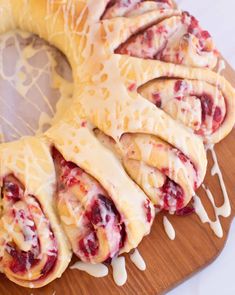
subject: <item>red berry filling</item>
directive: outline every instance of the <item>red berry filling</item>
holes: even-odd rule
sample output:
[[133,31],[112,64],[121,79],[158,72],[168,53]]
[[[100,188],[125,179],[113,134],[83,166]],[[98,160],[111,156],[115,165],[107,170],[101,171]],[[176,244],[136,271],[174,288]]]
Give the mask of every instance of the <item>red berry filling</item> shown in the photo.
[[11,182],[7,182],[7,180],[4,184],[5,192],[5,196],[9,201],[13,201],[14,203],[20,200],[21,196],[20,198],[20,189],[18,185]]
[[174,90],[177,94],[182,88],[183,84],[183,80],[177,80],[175,83]]
[[79,241],[79,249],[85,256],[85,257],[89,258],[91,256],[96,256],[98,252],[99,248],[99,244],[96,233],[95,232],[91,232],[90,234]]
[[150,200],[148,199],[147,199],[144,204],[144,208],[146,213],[146,218],[147,222],[151,223],[150,222],[152,221],[152,217],[150,204]]
[[52,152],[53,158],[60,167],[60,184],[62,184],[68,187],[70,187],[78,183],[79,183],[79,177],[77,177],[83,173],[83,170],[77,166],[77,165],[72,162],[68,161],[65,160],[58,150],[56,150],[53,146]]
[[213,115],[212,114],[213,102],[213,98],[209,95],[205,93],[206,94],[203,94],[200,98],[202,109],[202,121],[205,122],[207,114],[209,116]]
[[152,96],[153,101],[155,105],[159,108],[161,108],[162,102],[161,101],[161,97],[160,93],[153,93]]
[[136,83],[133,83],[128,86],[128,90],[132,92],[133,91],[135,91],[136,87]]
[[221,123],[222,119],[222,114],[221,109],[217,106],[215,109],[213,117],[213,120],[217,123]]
[[174,211],[178,210],[182,208],[184,204],[184,194],[182,188],[177,184],[173,181],[168,178],[167,179],[162,188],[161,189],[163,196],[164,204],[164,208],[165,210]]
[[57,253],[58,255],[57,251],[55,251],[55,255],[49,256],[48,255],[47,261],[42,270],[41,271],[41,275],[43,275],[39,278],[41,279],[47,275],[48,275],[48,273],[52,271],[56,264],[57,258]]
[[183,153],[179,151],[177,154],[180,159],[183,163],[185,163],[189,162],[189,160]]
[[114,204],[111,200],[104,196],[100,194],[99,194],[97,199],[94,202],[91,207],[90,211],[86,212],[86,216],[91,223],[95,225],[98,225],[103,226],[111,220],[111,215],[115,216],[119,223],[121,219],[121,218],[119,213],[116,208]]
[[[117,251],[124,246],[126,236],[125,227],[123,223],[121,223],[121,217],[114,204],[112,201],[103,195],[99,194],[97,199],[94,200],[90,208],[90,210],[85,212],[85,216],[90,223],[89,227],[91,231],[86,237],[79,241],[79,245],[80,251],[82,251],[86,257],[94,256],[98,254],[99,248],[99,242],[97,238],[96,231],[98,227],[108,228],[111,224],[112,230],[120,232],[119,237]],[[116,255],[116,253],[112,253],[112,256]]]
[[207,117],[211,117],[212,121],[212,125],[211,130],[212,128],[212,133],[216,131],[219,128],[223,121],[225,116],[225,114],[224,114],[219,106],[215,106],[214,100],[212,96],[210,94],[204,93],[204,94],[200,96],[198,94],[197,96],[201,103],[201,110],[202,126],[196,133],[200,135],[204,135],[204,129],[207,128]]
[[10,267],[11,271],[15,273],[23,273],[27,271],[29,266],[31,268],[39,262],[39,259],[36,259],[34,253],[30,251],[26,252],[21,251],[9,244],[8,244],[6,248],[7,251],[11,256],[13,258],[11,262]]
[[176,211],[176,215],[179,216],[187,216],[192,214],[195,213],[195,209],[193,207],[187,206],[183,208]]

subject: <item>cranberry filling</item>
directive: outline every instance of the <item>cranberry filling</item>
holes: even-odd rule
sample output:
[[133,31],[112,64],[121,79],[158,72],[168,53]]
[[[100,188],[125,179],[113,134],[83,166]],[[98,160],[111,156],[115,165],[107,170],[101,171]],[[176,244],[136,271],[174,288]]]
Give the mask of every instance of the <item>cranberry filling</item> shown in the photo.
[[95,232],[91,232],[90,234],[79,241],[79,248],[81,252],[85,255],[85,257],[89,258],[91,256],[96,256],[98,253],[99,248],[99,244],[96,233]]
[[217,106],[215,109],[213,117],[213,119],[216,123],[220,123],[222,120],[222,114],[221,109]]
[[124,247],[127,236],[126,230],[125,223],[121,223],[119,226],[120,230],[120,233],[121,237],[119,245],[119,249],[122,249]]
[[48,256],[47,261],[42,270],[41,269],[41,274],[42,276],[40,277],[41,279],[47,275],[48,275],[49,272],[53,270],[54,266],[56,265],[57,257],[57,252],[54,253],[56,254],[52,256]]
[[176,211],[176,215],[179,216],[187,216],[192,214],[195,213],[195,209],[193,207],[187,206],[181,209],[177,210]]
[[[98,195],[98,199],[95,200],[92,206],[90,211],[86,212],[86,216],[91,223],[95,225],[99,225],[103,226],[110,221],[111,217],[110,215],[114,215],[118,222],[120,222],[121,217],[114,204],[111,200],[104,196],[100,194]],[[104,206],[105,210],[105,214],[101,214],[101,211]]]
[[183,80],[177,80],[175,83],[174,90],[176,93],[180,91],[183,85]]
[[7,182],[4,182],[4,195],[9,201],[13,201],[15,203],[19,201],[21,197],[20,196],[20,189],[18,185],[13,183],[9,181],[5,181]]
[[186,163],[190,160],[181,152],[179,150],[177,154],[180,159],[183,163]]
[[152,221],[152,217],[150,204],[150,200],[148,199],[147,199],[144,204],[144,210],[145,208],[147,222],[151,223],[150,222]]
[[[207,117],[208,116],[212,117],[212,132],[214,132],[219,128],[222,123],[224,119],[221,108],[218,106],[214,106],[214,104],[213,97],[210,95],[206,93],[205,93],[201,96],[197,96],[200,100],[201,104],[202,116],[202,124],[206,125],[205,124]],[[202,135],[204,134],[204,133],[203,129],[202,128],[195,133]],[[213,109],[214,107],[214,111]]]
[[133,83],[129,85],[128,88],[128,89],[130,92],[135,91],[136,87],[136,83]]
[[184,203],[184,194],[182,188],[177,184],[173,181],[168,178],[167,179],[162,188],[161,189],[163,195],[164,205],[164,209],[167,210],[171,210],[175,211],[180,209],[183,207]]
[[208,94],[204,93],[200,98],[202,109],[202,121],[205,122],[207,114],[209,116],[213,115],[212,114],[213,102],[213,97]]
[[74,185],[79,183],[79,177],[83,172],[83,170],[75,164],[73,162],[67,161],[66,161],[58,150],[53,147],[52,152],[53,159],[54,159],[56,163],[60,166],[60,174],[59,179],[60,177],[60,184],[62,184],[68,187],[70,187]]
[[93,231],[89,233],[90,234],[79,241],[79,247],[86,257],[93,256],[97,255],[99,248],[99,243],[97,239],[96,232],[93,226],[105,228],[109,222],[112,222],[114,227],[118,228],[120,234],[119,249],[123,247],[125,242],[126,234],[125,227],[124,223],[120,223],[121,221],[121,217],[114,204],[112,201],[103,195],[99,194],[97,199],[93,203],[89,211],[84,214],[91,224],[90,227]]
[[28,270],[27,267],[29,266],[31,267],[37,264],[39,261],[40,260],[36,259],[34,253],[31,251],[26,252],[18,250],[17,249],[15,245],[15,247],[9,244],[8,243],[6,249],[13,259],[11,262],[10,267],[11,271],[15,273],[23,273],[27,271]]
[[160,93],[153,93],[152,96],[154,103],[158,108],[161,108],[162,102],[161,101],[161,97]]

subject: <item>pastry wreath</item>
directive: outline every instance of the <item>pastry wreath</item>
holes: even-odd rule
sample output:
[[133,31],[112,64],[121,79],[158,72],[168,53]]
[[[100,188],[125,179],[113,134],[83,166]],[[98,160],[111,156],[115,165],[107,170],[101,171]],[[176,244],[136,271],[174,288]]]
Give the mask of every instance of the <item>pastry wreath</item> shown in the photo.
[[[216,141],[221,139],[231,130],[231,123],[234,119],[234,90],[226,80],[209,70],[192,68],[174,64],[118,54],[118,47],[141,29],[153,24],[168,17],[182,17],[182,13],[171,6],[171,1],[155,1],[165,2],[167,6],[150,8],[144,2],[129,15],[116,16],[108,13],[109,5],[108,0],[92,1],[15,0],[5,1],[1,0],[1,33],[17,28],[38,34],[64,53],[72,66],[74,79],[74,104],[62,120],[40,137],[22,139],[15,143],[11,143],[0,146],[2,188],[4,192],[0,228],[4,233],[0,246],[0,269],[13,281],[23,286],[40,287],[59,277],[67,266],[69,261],[70,251],[65,238],[66,234],[74,252],[81,260],[93,263],[103,261],[136,247],[144,236],[149,233],[154,214],[152,204],[141,190],[127,177],[118,159],[99,142],[96,136],[106,145],[106,134],[120,152],[124,164],[129,174],[148,195],[156,206],[172,211],[183,208],[189,201],[195,190],[202,182],[206,171],[206,156],[202,140],[190,130],[175,120],[174,114],[158,108],[138,92],[137,88],[154,79],[161,77],[169,77],[192,80],[201,80],[220,88],[226,100],[226,116],[221,125],[209,138]],[[32,243],[24,243],[25,231],[24,221],[31,231],[35,231],[37,220],[35,209],[44,221],[42,232],[31,233]],[[207,35],[199,33],[203,40],[202,49],[207,49],[211,68],[215,65],[216,61],[213,50],[213,45]],[[187,49],[183,58],[167,59],[168,46],[158,57],[168,62],[180,61],[185,64],[190,60]],[[157,174],[157,192],[148,187],[148,180],[142,181],[150,171]],[[39,240],[44,238],[45,231],[52,238],[44,250],[35,244],[34,237],[37,233]],[[12,236],[12,232],[2,222],[7,223],[14,217],[20,236]],[[61,227],[55,216],[53,196],[53,185],[58,184],[56,200],[56,209],[60,217]],[[133,167],[142,165],[139,182]],[[10,211],[10,206],[20,211],[19,217]],[[67,254],[65,260],[60,259],[62,250]],[[40,255],[45,255],[41,266],[38,262]],[[123,44],[119,53],[128,53]],[[110,243],[110,231],[116,232]],[[74,217],[74,211],[79,207],[79,214]],[[199,58],[199,65],[208,66]],[[45,208],[48,198],[52,204]],[[53,152],[57,181],[52,159]],[[197,43],[197,33],[192,42]],[[51,256],[59,258],[52,261]],[[158,153],[162,153],[159,161]]]

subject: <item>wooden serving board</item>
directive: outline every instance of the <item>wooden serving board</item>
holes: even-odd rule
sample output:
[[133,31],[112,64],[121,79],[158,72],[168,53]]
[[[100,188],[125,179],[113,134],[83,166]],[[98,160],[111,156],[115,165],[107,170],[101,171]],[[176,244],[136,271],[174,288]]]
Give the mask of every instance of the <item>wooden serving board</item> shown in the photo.
[[[208,224],[202,224],[196,213],[186,217],[172,216],[168,216],[176,231],[176,239],[173,241],[169,240],[164,230],[162,222],[162,214],[158,215],[155,221],[150,235],[144,238],[143,242],[140,244],[139,249],[147,264],[147,269],[144,273],[140,271],[131,263],[128,254],[126,261],[127,265],[128,279],[127,283],[122,287],[116,286],[112,278],[111,271],[107,277],[98,279],[77,270],[72,270],[68,269],[63,275],[61,279],[58,279],[42,289],[36,290],[25,289],[12,283],[2,275],[0,275],[0,295],[25,295],[34,294],[53,295],[54,291],[56,295],[74,295],[87,294],[91,295],[120,294],[124,295],[141,294],[155,295],[164,293],[182,282],[209,264],[219,255],[223,248],[227,239],[231,222],[235,215],[234,181],[235,177],[235,128],[230,135],[224,140],[216,146],[216,151],[232,206],[232,213],[230,217],[226,219],[222,218],[222,225],[224,232],[224,237],[221,239],[217,238],[210,228]],[[208,170],[205,182],[209,187],[216,197],[216,204],[221,206],[223,199],[222,194],[217,176],[213,177],[210,174],[212,165],[211,156],[209,153],[209,161]],[[213,210],[203,191],[199,189],[198,194],[202,199],[211,218],[213,215]],[[225,77],[235,86],[235,73],[228,64],[224,73]],[[76,257],[72,262],[76,262]]]

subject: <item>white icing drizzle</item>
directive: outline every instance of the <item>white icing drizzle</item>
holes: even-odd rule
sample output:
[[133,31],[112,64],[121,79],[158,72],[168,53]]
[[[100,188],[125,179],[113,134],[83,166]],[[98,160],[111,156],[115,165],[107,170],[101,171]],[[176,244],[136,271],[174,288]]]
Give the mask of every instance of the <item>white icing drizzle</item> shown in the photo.
[[125,257],[118,257],[114,259],[113,259],[111,264],[113,271],[113,278],[115,282],[118,286],[121,286],[125,284],[127,280],[127,274],[125,264]]
[[220,61],[219,59],[218,67],[218,71],[217,69],[218,74],[221,74],[223,70],[227,69],[226,68],[226,65],[224,60],[222,58]]
[[[73,86],[71,75],[71,70],[64,57],[54,48],[50,46],[44,41],[29,33],[22,32],[18,30],[1,35],[0,40],[0,54],[5,57],[0,59],[0,81],[1,85],[4,89],[0,96],[0,102],[2,106],[0,114],[1,132],[0,142],[11,141],[19,138],[25,135],[33,135],[43,132],[56,122],[60,120],[71,101]],[[19,105],[19,109],[12,108],[15,103]]]
[[83,271],[84,271],[90,275],[94,277],[101,278],[99,277],[104,277],[108,275],[108,269],[105,265],[100,263],[98,264],[85,263],[80,261],[78,262],[77,262],[72,266],[69,268],[73,269],[77,269]]
[[[214,221],[211,220],[208,215],[200,199],[196,194],[193,198],[194,198],[194,206],[196,214],[198,215],[202,223],[209,223],[210,227],[217,237],[222,238],[223,236],[223,232],[221,224],[219,219],[217,215],[216,216],[216,220]],[[205,191],[215,210],[215,205],[213,196],[210,190],[204,186],[203,187],[203,188]]]
[[143,258],[140,254],[138,250],[136,248],[132,254],[130,254],[130,258],[131,260],[138,269],[142,271],[146,270],[146,264]]
[[[95,264],[87,263],[81,262],[83,261],[78,261],[69,268],[71,269],[75,269],[86,272],[88,274],[94,277],[100,278],[103,277],[107,276],[109,271],[107,266],[101,263]],[[113,271],[113,278],[115,282],[118,286],[121,286],[125,284],[127,280],[127,274],[125,264],[125,257],[121,256],[123,257],[118,257],[113,259],[111,264]],[[132,254],[130,254],[130,259],[137,268],[142,271],[146,270],[146,264],[143,258],[137,249],[136,248]]]
[[212,145],[207,148],[211,151],[211,152],[214,163],[214,166],[212,167],[211,174],[213,176],[217,174],[219,179],[220,184],[222,191],[224,199],[224,204],[219,208],[219,215],[223,216],[224,217],[229,217],[231,213],[231,207],[229,198],[227,192],[226,188],[221,171],[220,167],[219,166],[216,154],[214,149],[214,145]]
[[170,222],[166,216],[164,216],[163,219],[163,223],[165,231],[170,240],[174,240],[176,235],[175,230],[173,226]]
[[223,236],[223,231],[221,223],[219,218],[220,216],[225,217],[229,217],[231,213],[231,207],[229,199],[223,178],[218,162],[216,154],[213,145],[209,145],[211,146],[207,146],[207,149],[211,151],[214,164],[211,171],[212,176],[216,175],[217,173],[219,179],[221,188],[223,193],[224,201],[223,205],[219,207],[216,206],[214,197],[209,188],[208,188],[204,185],[202,185],[202,186],[206,193],[208,198],[210,201],[214,209],[215,217],[215,221],[213,221],[209,218],[207,213],[199,197],[195,195],[194,198],[194,206],[196,213],[199,217],[202,222],[205,223],[209,223],[210,226],[213,231],[216,235],[217,237],[222,238]]

